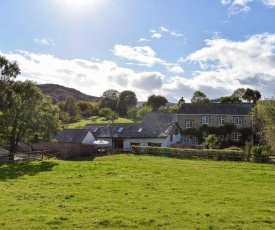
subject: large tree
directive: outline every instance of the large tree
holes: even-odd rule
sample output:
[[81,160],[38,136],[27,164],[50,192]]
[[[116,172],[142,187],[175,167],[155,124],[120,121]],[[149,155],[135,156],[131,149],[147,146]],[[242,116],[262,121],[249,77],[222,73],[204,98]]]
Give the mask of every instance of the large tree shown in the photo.
[[113,89],[109,89],[103,93],[99,105],[100,103],[100,108],[107,108],[105,107],[112,109],[110,110],[116,111],[118,99],[120,94],[119,91]]
[[261,97],[261,95],[259,91],[258,90],[254,90],[249,88],[247,88],[242,98],[249,103],[254,102],[252,103],[256,103]]
[[146,104],[147,105],[152,107],[152,111],[155,112],[157,112],[161,106],[165,106],[168,101],[166,97],[159,95],[152,95],[148,97]]
[[43,94],[33,82],[28,81],[24,82],[16,81],[10,85],[9,89],[4,94],[5,101],[6,106],[2,107],[2,115],[0,121],[0,132],[2,144],[9,144],[10,148],[10,153],[16,153],[18,145],[21,140],[27,141],[41,141],[39,140],[47,141],[51,140],[53,134],[57,133],[59,130],[59,109],[55,106],[53,106],[51,99]]
[[118,114],[122,116],[126,116],[127,115],[127,111],[129,107],[136,106],[137,104],[137,99],[136,94],[132,91],[127,90],[120,93],[119,98],[117,104],[117,110]]
[[275,150],[275,98],[271,98],[273,99],[258,101],[252,112],[253,120],[255,122],[256,128],[256,133],[259,139],[260,143],[260,144],[267,145],[271,147],[274,152]]
[[192,98],[191,99],[191,103],[209,103],[209,98],[207,98],[205,94],[203,92],[199,91],[195,91]]

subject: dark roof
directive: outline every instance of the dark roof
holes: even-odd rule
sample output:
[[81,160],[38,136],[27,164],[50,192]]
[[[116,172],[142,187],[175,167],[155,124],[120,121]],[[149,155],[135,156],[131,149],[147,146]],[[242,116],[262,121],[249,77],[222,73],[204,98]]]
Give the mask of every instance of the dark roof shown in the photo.
[[166,138],[170,133],[174,126],[179,124],[172,122],[170,123],[125,123],[103,124],[88,124],[83,128],[91,130],[92,134],[97,138],[104,138],[112,137],[117,138],[115,137],[124,138],[151,138],[162,137]]
[[86,129],[63,129],[63,130],[55,139],[59,142],[72,142],[81,143],[90,131]]
[[145,114],[145,115],[142,121],[144,123],[166,123],[175,122],[176,120],[176,113],[172,113],[158,112],[152,112]]
[[211,115],[215,114],[215,115],[219,114],[224,115],[249,115],[251,112],[253,105],[252,103],[185,103],[183,104],[182,104],[178,111],[179,116],[180,115],[187,114],[200,114]]

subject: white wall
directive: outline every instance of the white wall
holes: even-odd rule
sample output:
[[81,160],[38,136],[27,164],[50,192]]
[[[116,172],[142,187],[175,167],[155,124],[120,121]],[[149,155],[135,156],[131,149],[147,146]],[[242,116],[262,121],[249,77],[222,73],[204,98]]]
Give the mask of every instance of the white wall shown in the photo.
[[94,140],[95,142],[95,137],[93,136],[91,132],[88,132],[86,136],[82,142],[84,144],[93,144]]

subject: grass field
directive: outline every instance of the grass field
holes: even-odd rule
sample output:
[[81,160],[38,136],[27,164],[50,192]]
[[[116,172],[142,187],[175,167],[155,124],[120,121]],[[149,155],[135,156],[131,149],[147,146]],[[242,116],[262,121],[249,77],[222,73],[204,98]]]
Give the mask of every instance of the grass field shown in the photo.
[[[83,119],[77,122],[69,124],[65,124],[66,128],[82,128],[87,124],[91,124],[96,123],[94,124],[101,123],[108,123],[110,122],[103,117],[93,116],[92,117],[85,119]],[[132,123],[133,121],[129,119],[121,117],[114,121],[116,123]]]
[[28,163],[20,163],[0,166],[0,229],[159,229],[275,229],[275,165],[243,162],[223,162],[196,160],[184,160],[160,157],[128,155],[124,154],[70,161],[47,160]]

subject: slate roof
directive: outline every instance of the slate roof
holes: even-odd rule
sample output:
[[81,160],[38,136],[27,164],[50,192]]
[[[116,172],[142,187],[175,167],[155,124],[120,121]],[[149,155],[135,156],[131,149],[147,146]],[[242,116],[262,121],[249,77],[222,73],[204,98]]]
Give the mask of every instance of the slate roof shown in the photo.
[[226,115],[250,115],[253,105],[252,103],[185,103],[183,104],[182,104],[178,111],[178,115],[193,115],[197,114],[204,115],[215,115],[219,114]]
[[[177,125],[179,129],[180,129],[177,123],[173,122],[169,123],[125,123],[103,124],[88,124],[83,128],[86,129],[90,129],[95,138],[110,138],[108,137],[119,138],[166,138],[170,133],[174,126],[175,125]],[[121,132],[118,131],[121,130]]]
[[144,123],[166,123],[175,122],[176,120],[176,113],[172,113],[156,112],[152,112],[145,114],[145,115],[142,121]]
[[89,132],[89,130],[85,129],[63,129],[63,131],[58,135],[57,135],[55,139],[59,142],[68,142],[73,143],[71,142],[77,143],[81,143],[87,135]]

